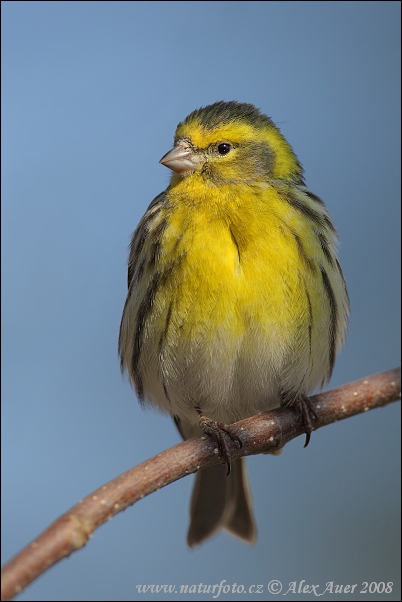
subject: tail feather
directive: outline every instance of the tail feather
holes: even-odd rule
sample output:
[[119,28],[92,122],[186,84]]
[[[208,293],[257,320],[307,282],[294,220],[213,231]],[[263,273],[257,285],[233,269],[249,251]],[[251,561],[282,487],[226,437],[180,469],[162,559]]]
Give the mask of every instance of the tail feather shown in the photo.
[[226,476],[227,469],[225,465],[217,465],[197,472],[191,500],[190,511],[191,520],[187,538],[188,546],[194,547],[213,535],[222,528],[246,542],[251,544],[255,542],[257,534],[253,512],[251,496],[244,458],[232,462],[230,475]]

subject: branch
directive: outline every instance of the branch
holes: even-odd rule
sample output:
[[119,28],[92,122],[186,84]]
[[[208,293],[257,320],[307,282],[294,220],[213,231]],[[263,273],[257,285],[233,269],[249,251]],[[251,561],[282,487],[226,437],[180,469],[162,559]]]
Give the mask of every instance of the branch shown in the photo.
[[[92,534],[97,528],[115,515],[149,494],[197,470],[222,462],[217,453],[214,442],[207,437],[202,436],[180,443],[133,468],[104,485],[81,501],[59,518],[2,569],[2,600],[10,600],[43,572],[60,560],[85,545]],[[384,406],[400,398],[400,368],[365,378],[312,397],[311,401],[317,415],[314,425],[316,429],[363,412]],[[298,415],[292,408],[280,408],[273,411],[262,413],[231,425],[231,431],[242,440],[242,449],[230,441],[228,446],[233,458],[278,450],[291,440],[303,433],[303,427]]]

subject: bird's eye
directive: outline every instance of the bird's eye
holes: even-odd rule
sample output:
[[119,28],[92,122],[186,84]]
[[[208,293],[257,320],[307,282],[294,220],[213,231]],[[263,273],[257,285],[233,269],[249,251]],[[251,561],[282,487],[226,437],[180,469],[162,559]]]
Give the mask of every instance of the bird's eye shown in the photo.
[[220,155],[227,155],[230,151],[232,148],[232,146],[228,143],[222,143],[218,145],[217,150]]

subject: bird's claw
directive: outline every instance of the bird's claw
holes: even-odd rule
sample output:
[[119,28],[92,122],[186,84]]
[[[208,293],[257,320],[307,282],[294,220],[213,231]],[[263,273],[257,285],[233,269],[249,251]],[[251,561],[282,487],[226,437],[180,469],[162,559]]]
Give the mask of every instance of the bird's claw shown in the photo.
[[230,450],[227,443],[227,437],[238,444],[240,450],[242,447],[242,443],[239,437],[231,431],[230,427],[221,422],[213,421],[203,414],[200,408],[196,406],[196,410],[199,416],[199,425],[202,431],[216,441],[219,455],[225,462],[227,466],[227,477],[230,473],[231,469],[231,457]]
[[299,419],[301,419],[303,424],[306,437],[304,448],[307,447],[310,441],[312,431],[314,430],[313,423],[313,419],[318,421],[318,418],[313,405],[308,397],[305,397],[297,402],[296,407],[299,412]]

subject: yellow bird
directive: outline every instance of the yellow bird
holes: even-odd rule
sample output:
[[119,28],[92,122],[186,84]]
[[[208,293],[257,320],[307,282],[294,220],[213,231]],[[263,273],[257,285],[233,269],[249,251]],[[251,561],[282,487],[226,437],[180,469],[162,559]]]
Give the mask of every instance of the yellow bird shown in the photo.
[[[127,370],[140,402],[150,404],[172,415],[184,439],[202,434],[201,427],[216,422],[227,424],[282,405],[301,406],[308,395],[328,382],[346,334],[349,306],[346,285],[336,253],[337,234],[323,201],[304,186],[303,170],[293,150],[271,119],[250,104],[220,101],[192,112],[176,129],[173,148],[159,161],[173,171],[169,187],[152,201],[132,236],[128,265],[128,293],[120,326],[119,349],[122,370]],[[244,460],[233,460],[229,477],[224,464],[198,471],[192,497],[188,544],[194,547],[223,527],[246,542],[255,542],[256,530]]]

